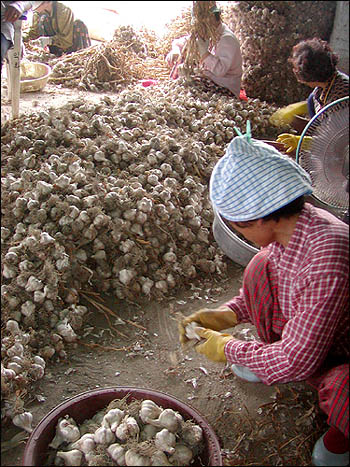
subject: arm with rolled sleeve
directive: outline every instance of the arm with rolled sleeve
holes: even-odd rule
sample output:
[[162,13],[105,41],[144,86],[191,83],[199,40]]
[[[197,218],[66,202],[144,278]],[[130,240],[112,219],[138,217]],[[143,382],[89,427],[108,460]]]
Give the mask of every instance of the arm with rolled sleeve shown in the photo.
[[348,297],[348,286],[347,277],[328,274],[314,279],[298,292],[295,316],[288,321],[283,330],[280,341],[269,344],[258,341],[246,341],[231,340],[225,346],[225,353],[228,363],[243,365],[258,375],[265,384],[284,383],[292,381],[301,381],[306,379],[314,373],[322,363],[334,340],[336,331],[346,309]]

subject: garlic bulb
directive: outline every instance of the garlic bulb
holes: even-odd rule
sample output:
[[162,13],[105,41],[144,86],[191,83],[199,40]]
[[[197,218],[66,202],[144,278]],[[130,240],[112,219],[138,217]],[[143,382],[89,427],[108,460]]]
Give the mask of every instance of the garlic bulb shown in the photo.
[[145,424],[140,433],[140,439],[141,441],[145,441],[153,438],[159,430],[158,428],[150,424]]
[[160,427],[165,428],[170,431],[174,433],[179,429],[180,424],[183,419],[181,415],[177,412],[171,409],[164,409],[160,414],[158,418],[154,420],[148,419],[148,423],[157,427]]
[[23,413],[15,415],[12,420],[14,425],[15,425],[21,428],[30,433],[33,431],[32,424],[33,419],[33,415],[29,412],[23,412]]
[[175,452],[176,439],[174,434],[164,428],[159,432],[156,434],[155,439],[155,444],[156,448],[162,451],[172,454]]
[[115,409],[111,409],[103,418],[102,422],[102,426],[109,428],[114,432],[115,432],[118,426],[124,417],[125,415],[124,411],[121,410],[117,408]]
[[150,459],[151,459],[151,466],[169,466],[174,465],[170,463],[166,455],[163,451],[158,450],[153,453]]
[[125,465],[128,466],[150,466],[151,462],[149,458],[145,456],[138,454],[134,449],[130,449],[126,452],[125,457]]
[[71,443],[77,441],[80,437],[80,432],[78,427],[73,419],[67,416],[67,418],[62,418],[58,423],[55,436],[51,443],[50,442],[49,447],[56,449],[64,442]]
[[169,461],[170,461],[172,465],[189,465],[193,457],[193,453],[191,449],[185,445],[183,444],[176,444],[174,453],[169,457]]
[[139,415],[143,423],[148,423],[149,418],[150,419],[155,419],[159,416],[162,411],[162,409],[156,404],[151,400],[143,400],[141,404],[141,409],[140,407]]
[[131,437],[135,437],[139,434],[140,430],[140,429],[137,422],[133,417],[129,416],[128,416],[124,418],[124,419],[117,427],[115,433],[115,434],[119,440],[123,441],[127,441],[126,440]]
[[59,458],[63,459],[65,463],[65,466],[80,466],[82,462],[83,457],[83,453],[79,450],[75,449],[74,450],[68,451],[58,451],[56,455]]
[[203,439],[203,431],[201,427],[192,423],[188,421],[186,421],[182,429],[181,436],[181,438],[188,446],[193,447],[198,445]]
[[86,433],[79,439],[75,442],[70,444],[69,447],[71,450],[77,449],[86,454],[94,450],[96,444],[94,440],[94,434],[90,433]]
[[111,429],[104,426],[102,426],[96,430],[94,434],[94,440],[96,444],[107,444],[107,445],[115,441],[115,436]]
[[117,443],[113,443],[115,444],[111,444],[107,449],[107,452],[115,463],[119,466],[121,466],[125,465],[125,448],[119,444]]

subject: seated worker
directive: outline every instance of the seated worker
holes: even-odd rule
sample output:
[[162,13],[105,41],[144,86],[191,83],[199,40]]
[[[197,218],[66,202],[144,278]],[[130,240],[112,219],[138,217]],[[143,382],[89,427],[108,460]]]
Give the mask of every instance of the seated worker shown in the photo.
[[59,1],[43,1],[39,6],[34,9],[33,19],[33,23],[30,29],[23,39],[25,41],[38,39],[43,36],[49,37],[47,43],[51,53],[59,57],[64,54],[68,54],[91,46],[91,42],[86,25],[80,20],[75,20],[74,15],[71,9]]
[[14,43],[14,22],[17,21],[24,12],[28,11],[42,3],[41,1],[1,1],[1,71],[2,69],[3,63],[7,55],[8,50],[13,47]]
[[[198,50],[201,58],[202,76],[208,79],[202,80],[202,84],[206,82],[207,86],[215,89],[220,88],[224,88],[229,91],[228,94],[239,97],[241,84],[242,72],[242,59],[239,41],[233,33],[221,20],[221,11],[217,7],[213,7],[211,20],[212,28],[218,28],[220,35],[220,39],[214,48],[209,50],[208,47],[209,42],[207,38],[197,38],[197,44]],[[181,59],[181,54],[187,42],[189,36],[185,36],[181,38],[174,40],[172,44],[172,49],[166,57],[169,66],[172,66]],[[212,86],[214,82],[216,86]]]
[[[185,327],[192,322],[197,322],[200,327],[194,329],[203,340],[195,346],[196,351],[211,360],[230,364],[232,372],[242,380],[269,385],[292,382],[305,381],[318,391],[320,408],[327,414],[330,428],[315,444],[312,459],[313,465],[340,466],[349,464],[349,312],[348,257],[349,249],[349,226],[328,212],[305,202],[304,197],[312,192],[310,177],[297,163],[268,144],[253,139],[247,134],[233,139],[226,149],[226,154],[217,163],[213,170],[210,182],[210,200],[216,212],[229,222],[233,229],[262,248],[246,266],[239,295],[217,309],[202,309],[183,319],[179,324],[180,342],[186,343]],[[218,332],[244,322],[255,324],[259,339],[247,341],[238,340],[229,334]]]
[[[292,64],[294,74],[298,82],[305,84],[313,89],[306,102],[301,103],[293,108],[293,103],[290,107],[291,112],[284,112],[288,115],[279,115],[287,123],[296,115],[308,112],[311,118],[328,104],[338,99],[349,95],[349,77],[345,74],[337,70],[338,57],[331,49],[328,43],[318,38],[314,38],[302,41],[293,47],[291,57],[287,60]],[[278,136],[277,141],[283,143],[287,150],[286,153],[291,152],[297,148],[300,136],[285,133]]]

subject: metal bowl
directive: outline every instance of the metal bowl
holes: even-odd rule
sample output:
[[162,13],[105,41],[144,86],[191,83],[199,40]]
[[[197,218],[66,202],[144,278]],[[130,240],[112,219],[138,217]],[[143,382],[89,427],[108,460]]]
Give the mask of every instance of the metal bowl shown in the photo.
[[43,89],[47,82],[52,71],[51,67],[46,64],[38,62],[22,62],[20,66],[20,93],[33,92],[38,91]]
[[213,234],[216,241],[225,254],[227,256],[236,263],[242,266],[246,266],[252,258],[259,250],[242,239],[227,226],[221,216],[214,210]]
[[170,408],[179,412],[185,420],[191,419],[202,428],[203,432],[205,447],[201,454],[194,461],[194,465],[209,466],[223,466],[220,447],[218,439],[213,430],[201,414],[194,409],[173,396],[157,391],[146,389],[131,387],[116,387],[88,391],[73,397],[62,403],[52,410],[40,421],[31,434],[26,445],[22,461],[23,466],[33,466],[45,465],[45,461],[47,456],[48,446],[54,437],[57,423],[60,418],[68,414],[79,424],[92,417],[97,412],[107,406],[112,400],[126,397],[127,402],[138,400],[151,399],[157,404],[164,408]]

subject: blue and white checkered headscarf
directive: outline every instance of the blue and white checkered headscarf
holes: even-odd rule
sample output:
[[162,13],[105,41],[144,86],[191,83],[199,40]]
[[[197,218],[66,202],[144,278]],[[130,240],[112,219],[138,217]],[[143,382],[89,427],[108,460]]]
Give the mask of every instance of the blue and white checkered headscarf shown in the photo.
[[210,181],[209,193],[213,208],[225,219],[238,222],[258,219],[267,215],[286,205],[301,196],[312,193],[311,180],[308,174],[295,162],[272,146],[258,140],[252,139],[249,134],[234,137],[228,146],[225,155],[218,161],[213,170]]

